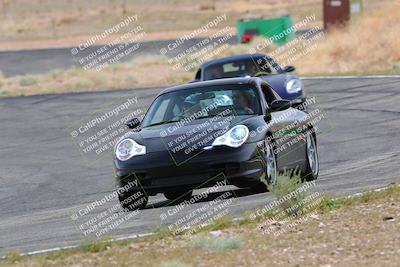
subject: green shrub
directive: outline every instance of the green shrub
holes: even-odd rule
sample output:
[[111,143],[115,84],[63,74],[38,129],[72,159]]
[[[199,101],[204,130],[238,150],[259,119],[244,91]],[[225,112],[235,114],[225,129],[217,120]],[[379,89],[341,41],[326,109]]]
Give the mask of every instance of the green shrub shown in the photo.
[[51,79],[55,80],[59,78],[63,75],[64,71],[57,69],[50,71],[48,74]]
[[301,185],[301,178],[299,172],[292,175],[288,173],[283,173],[285,174],[277,176],[277,181],[274,186],[268,185],[269,190],[277,199],[277,201],[281,202],[280,207],[288,216],[297,215],[302,213],[303,206],[302,202],[306,196],[304,192],[295,192]]
[[0,70],[0,89],[4,84],[5,86],[6,80],[6,79],[2,72]]
[[8,90],[4,89],[0,89],[0,96],[5,96],[10,92]]
[[329,211],[337,209],[343,206],[343,201],[333,199],[328,196],[324,196],[324,197],[321,203],[321,209]]
[[14,263],[20,261],[22,257],[19,252],[14,251],[12,252],[10,252],[6,254],[5,259],[8,262]]
[[94,85],[94,83],[90,80],[82,78],[83,79],[80,79],[74,83],[73,84],[72,88],[70,89],[89,89],[93,87]]
[[229,238],[221,238],[205,235],[207,234],[200,234],[192,238],[191,242],[193,246],[201,248],[206,250],[219,251],[224,251],[238,248],[242,246],[243,244],[243,240],[239,238],[235,237]]
[[86,252],[95,253],[103,251],[107,249],[111,246],[111,242],[109,240],[105,239],[100,239],[102,240],[89,241],[83,244],[81,248],[83,252]]
[[127,75],[125,78],[125,82],[129,84],[135,84],[137,83],[137,79],[133,76],[131,75]]
[[84,76],[86,72],[83,68],[78,67],[74,67],[66,71],[72,76],[75,77],[82,77]]
[[19,81],[19,85],[22,86],[28,86],[36,84],[38,82],[36,78],[32,76],[26,76],[22,77]]

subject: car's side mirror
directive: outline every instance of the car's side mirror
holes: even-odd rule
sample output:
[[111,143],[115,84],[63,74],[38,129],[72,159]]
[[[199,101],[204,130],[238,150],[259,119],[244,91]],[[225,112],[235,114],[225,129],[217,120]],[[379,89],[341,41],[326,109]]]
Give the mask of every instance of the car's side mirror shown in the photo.
[[134,129],[138,127],[140,124],[140,120],[137,118],[133,118],[131,119],[126,122],[126,126],[130,129]]
[[283,72],[292,72],[296,69],[294,68],[296,67],[290,65],[286,66],[283,68]]
[[272,101],[272,102],[270,106],[270,111],[272,112],[285,110],[291,107],[291,105],[292,105],[290,100],[286,100],[280,99],[282,100],[276,100]]

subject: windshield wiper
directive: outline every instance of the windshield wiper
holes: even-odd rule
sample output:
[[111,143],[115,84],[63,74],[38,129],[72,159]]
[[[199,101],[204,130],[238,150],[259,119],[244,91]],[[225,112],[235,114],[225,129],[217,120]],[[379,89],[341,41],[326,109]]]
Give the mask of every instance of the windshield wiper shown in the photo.
[[152,124],[151,124],[145,127],[147,127],[155,126],[159,125],[171,123],[178,122],[180,121],[180,119],[178,120],[174,120],[164,121]]
[[196,120],[199,119],[214,117],[229,117],[229,115],[212,114],[205,116],[197,117]]

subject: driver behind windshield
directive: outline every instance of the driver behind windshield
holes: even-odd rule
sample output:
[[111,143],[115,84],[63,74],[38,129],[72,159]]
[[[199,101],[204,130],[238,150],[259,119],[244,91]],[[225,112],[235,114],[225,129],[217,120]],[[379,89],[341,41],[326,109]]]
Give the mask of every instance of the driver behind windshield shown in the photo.
[[215,79],[219,79],[224,78],[224,71],[222,65],[218,65],[214,67],[211,70],[212,77],[210,78]]
[[258,70],[256,66],[256,65],[251,62],[248,65],[247,63],[246,70],[247,74],[250,76],[255,76],[256,74],[257,72],[258,74]]
[[237,115],[245,115],[254,114],[253,100],[253,96],[249,93],[245,91],[235,90],[233,93],[233,104],[235,111]]
[[181,118],[185,118],[190,117],[200,112],[204,113],[204,112],[201,107],[199,99],[200,98],[200,94],[198,92],[197,94],[193,94],[186,97],[182,105],[182,111]]

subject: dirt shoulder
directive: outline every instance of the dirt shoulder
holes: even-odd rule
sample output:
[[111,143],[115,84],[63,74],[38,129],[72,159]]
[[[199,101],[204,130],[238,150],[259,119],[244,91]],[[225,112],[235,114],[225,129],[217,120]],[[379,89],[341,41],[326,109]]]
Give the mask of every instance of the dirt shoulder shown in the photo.
[[[60,48],[71,47],[75,47],[86,42],[96,34],[91,35],[69,36],[60,37],[56,39],[52,38],[35,39],[27,40],[6,40],[0,42],[0,51],[15,51],[26,50],[47,49]],[[193,30],[169,30],[171,31],[157,32],[151,32],[146,34],[141,40],[142,42],[153,41],[157,41],[170,40],[178,38],[182,36],[187,35],[193,32]],[[114,34],[102,39],[95,44],[97,45],[106,45],[111,43],[125,34]],[[205,34],[200,34],[197,36],[198,38],[207,37],[210,35],[217,33],[220,29],[211,29]]]
[[398,230],[400,226],[400,188],[396,186],[384,191],[368,194],[351,200],[345,199],[333,201],[325,199],[315,213],[309,214],[309,219],[291,227],[286,227],[284,223],[275,222],[268,225],[278,232],[283,229],[287,229],[278,235],[269,233],[264,234],[260,226],[265,224],[263,219],[256,221],[226,222],[190,237],[180,236],[170,236],[163,234],[150,238],[120,243],[111,243],[95,244],[73,251],[64,251],[28,258],[21,258],[10,255],[8,259],[1,262],[0,266],[186,266],[356,266],[397,266],[400,261],[400,234]]

